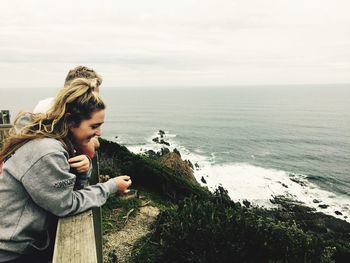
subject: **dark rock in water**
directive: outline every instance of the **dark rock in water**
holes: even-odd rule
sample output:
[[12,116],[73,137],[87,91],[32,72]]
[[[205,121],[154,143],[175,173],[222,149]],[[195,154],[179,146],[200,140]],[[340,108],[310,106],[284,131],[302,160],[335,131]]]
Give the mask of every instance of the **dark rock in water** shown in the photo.
[[178,154],[180,158],[181,156],[181,155],[179,151],[175,148],[174,148],[173,152],[177,154],[177,156]]
[[161,144],[164,144],[168,146],[170,146],[170,143],[167,142],[162,139],[158,142]]
[[314,198],[313,203],[321,203],[322,201],[315,199]]
[[187,163],[193,171],[194,168],[192,162],[189,160],[185,160],[186,163],[187,161]]
[[[152,141],[160,144],[164,144],[168,146],[170,146],[170,143],[165,141],[164,139],[159,139],[159,137],[156,137],[152,139]],[[161,138],[163,138],[162,135]]]
[[195,163],[195,167],[198,168],[199,168],[199,167],[198,163]]
[[162,130],[159,130],[158,134],[159,134],[161,138],[163,138],[165,134],[166,133]]
[[245,204],[245,207],[249,208],[251,206],[251,202],[250,202],[247,200],[243,200],[242,204],[243,203],[244,206]]
[[163,149],[162,147],[160,154],[158,155],[163,156],[167,154],[171,152],[170,151],[168,148],[164,147]]
[[323,209],[325,209],[329,207],[329,205],[324,204],[320,204],[319,207]]
[[335,211],[335,214],[338,215],[344,215],[339,211]]
[[303,182],[295,178],[290,178],[290,180],[302,186],[306,186],[307,185]]
[[205,184],[207,184],[207,183],[203,176],[201,178],[201,182]]
[[115,136],[116,140],[118,137],[119,136]]
[[330,238],[337,240],[342,240],[342,242],[350,242],[350,224],[344,220],[325,214],[321,212],[315,212],[316,210],[305,206],[301,203],[283,196],[278,196],[271,200],[270,201],[275,204],[278,204],[279,208],[269,211],[265,211],[265,216],[269,216],[280,221],[295,222],[305,231],[308,232],[309,231],[319,236]]
[[288,188],[288,186],[286,184],[282,183],[282,186],[286,188]]

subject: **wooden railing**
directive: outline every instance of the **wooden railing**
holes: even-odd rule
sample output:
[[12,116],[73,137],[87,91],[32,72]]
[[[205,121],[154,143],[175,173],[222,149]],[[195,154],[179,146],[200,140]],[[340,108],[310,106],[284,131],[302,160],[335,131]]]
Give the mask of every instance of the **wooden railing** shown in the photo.
[[[92,209],[80,214],[59,219],[56,234],[55,246],[54,247],[53,263],[103,263],[102,250],[102,235],[101,212],[101,208],[94,208]],[[94,184],[98,183],[99,177],[99,169],[98,156],[96,153],[96,157],[93,160],[93,173],[91,177],[90,184]]]

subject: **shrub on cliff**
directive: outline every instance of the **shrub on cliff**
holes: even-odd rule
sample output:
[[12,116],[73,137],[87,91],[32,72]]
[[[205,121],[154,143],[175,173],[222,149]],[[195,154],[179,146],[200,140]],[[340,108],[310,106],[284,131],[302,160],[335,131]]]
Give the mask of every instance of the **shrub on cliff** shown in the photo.
[[[242,262],[332,262],[333,258],[340,258],[344,252],[344,248],[332,243],[327,242],[317,237],[304,232],[294,224],[290,224],[274,221],[270,218],[258,216],[253,209],[248,209],[230,200],[225,190],[221,188],[214,193],[211,197],[205,198],[194,196],[187,198],[176,208],[169,209],[161,214],[150,242],[141,249],[135,249],[135,255],[134,262]],[[146,261],[151,256],[153,261]],[[346,252],[349,253],[349,246]]]
[[209,191],[191,182],[184,178],[177,176],[173,170],[147,157],[138,155],[132,153],[125,147],[118,144],[106,140],[100,139],[101,148],[100,153],[100,174],[108,174],[113,177],[123,174],[126,174],[132,177],[133,185],[132,187],[141,187],[149,191],[155,192],[170,200],[176,202],[194,194],[204,196],[208,195]]

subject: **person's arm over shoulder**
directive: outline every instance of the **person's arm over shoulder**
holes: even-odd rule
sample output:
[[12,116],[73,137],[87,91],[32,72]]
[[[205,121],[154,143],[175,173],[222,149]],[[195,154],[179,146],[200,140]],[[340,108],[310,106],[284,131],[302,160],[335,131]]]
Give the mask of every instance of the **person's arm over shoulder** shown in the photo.
[[37,205],[45,209],[58,216],[64,216],[77,214],[85,211],[93,207],[97,207],[103,205],[109,196],[118,191],[115,179],[111,179],[105,183],[100,183],[81,190],[74,191],[73,189],[76,178],[75,174],[69,173],[69,165],[66,157],[63,151],[55,151],[42,156],[38,161],[31,166],[26,174],[22,179],[22,183],[33,200]]
[[44,113],[48,111],[52,105],[54,101],[54,99],[55,98],[52,97],[39,101],[33,110],[33,113]]

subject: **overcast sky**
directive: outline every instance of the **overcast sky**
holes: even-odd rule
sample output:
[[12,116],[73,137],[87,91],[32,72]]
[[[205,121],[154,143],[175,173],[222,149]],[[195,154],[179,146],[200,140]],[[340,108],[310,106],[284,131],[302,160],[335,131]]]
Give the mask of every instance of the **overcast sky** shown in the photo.
[[1,87],[49,87],[56,88],[62,85],[65,76],[69,69],[80,64],[92,67],[104,77],[103,87],[147,86],[248,85],[350,83],[350,0],[219,0],[142,0],[138,1],[128,0],[79,1],[65,0],[54,1],[44,0],[1,0],[0,39],[0,67]]

